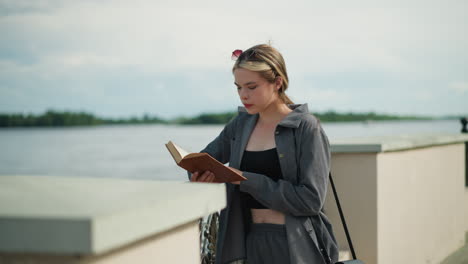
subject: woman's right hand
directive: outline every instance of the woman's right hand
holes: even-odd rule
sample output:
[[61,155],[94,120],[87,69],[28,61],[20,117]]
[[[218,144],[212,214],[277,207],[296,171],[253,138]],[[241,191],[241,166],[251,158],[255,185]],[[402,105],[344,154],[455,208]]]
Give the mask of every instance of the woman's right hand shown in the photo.
[[201,173],[197,171],[192,174],[190,182],[213,182],[215,178],[215,174],[210,171],[206,171],[201,174]]

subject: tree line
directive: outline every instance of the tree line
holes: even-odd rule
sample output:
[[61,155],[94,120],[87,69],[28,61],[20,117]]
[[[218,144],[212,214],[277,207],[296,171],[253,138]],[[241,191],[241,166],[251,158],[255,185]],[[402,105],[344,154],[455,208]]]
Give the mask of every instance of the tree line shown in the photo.
[[[169,120],[147,114],[140,117],[135,117],[115,119],[97,117],[90,113],[84,112],[76,112],[47,110],[44,114],[37,115],[31,114],[0,114],[0,127],[44,127],[67,126],[86,126],[116,124],[172,124],[187,125],[210,124],[225,124],[237,114],[236,112],[214,113],[204,113],[194,117],[180,117]],[[333,111],[328,111],[321,113],[312,113],[323,122],[340,122],[382,120],[411,120],[434,119],[430,117],[412,116],[401,116],[382,114],[377,114],[373,112],[363,113],[340,113]]]

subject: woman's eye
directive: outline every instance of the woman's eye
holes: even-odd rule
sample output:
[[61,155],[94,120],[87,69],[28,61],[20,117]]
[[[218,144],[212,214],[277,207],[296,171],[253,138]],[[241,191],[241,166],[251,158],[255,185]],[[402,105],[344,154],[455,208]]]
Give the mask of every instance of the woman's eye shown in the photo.
[[[252,86],[254,87],[246,87],[251,90],[252,90],[258,87],[256,86]],[[239,90],[242,88],[238,86],[236,87],[238,91]]]

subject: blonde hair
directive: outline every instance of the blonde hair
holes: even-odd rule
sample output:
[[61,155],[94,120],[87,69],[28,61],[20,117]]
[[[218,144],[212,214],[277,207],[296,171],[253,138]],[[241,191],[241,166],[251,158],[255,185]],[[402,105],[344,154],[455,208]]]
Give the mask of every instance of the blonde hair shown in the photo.
[[286,104],[293,104],[292,100],[284,93],[287,90],[289,81],[284,60],[280,52],[271,46],[266,44],[260,44],[250,48],[240,54],[233,67],[232,72],[237,69],[241,68],[257,72],[270,83],[275,83],[277,77],[282,77],[282,84],[278,91],[279,100],[280,99]]

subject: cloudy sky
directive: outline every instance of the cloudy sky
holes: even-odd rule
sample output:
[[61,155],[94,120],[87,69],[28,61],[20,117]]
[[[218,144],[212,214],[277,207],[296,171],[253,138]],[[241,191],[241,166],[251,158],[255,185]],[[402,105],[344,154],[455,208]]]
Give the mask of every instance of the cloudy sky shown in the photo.
[[270,41],[284,55],[290,79],[289,93],[295,103],[308,103],[311,111],[374,111],[380,113],[429,115],[468,114],[468,1],[443,0],[333,1],[298,0],[280,1],[184,1],[180,0],[126,1],[111,0],[81,1],[42,1],[0,0],[0,112],[43,113],[46,109],[87,111],[103,117],[125,117],[147,113],[167,118],[195,115],[204,112],[234,111],[240,103],[233,82],[231,52],[236,49],[246,49],[253,45]]

